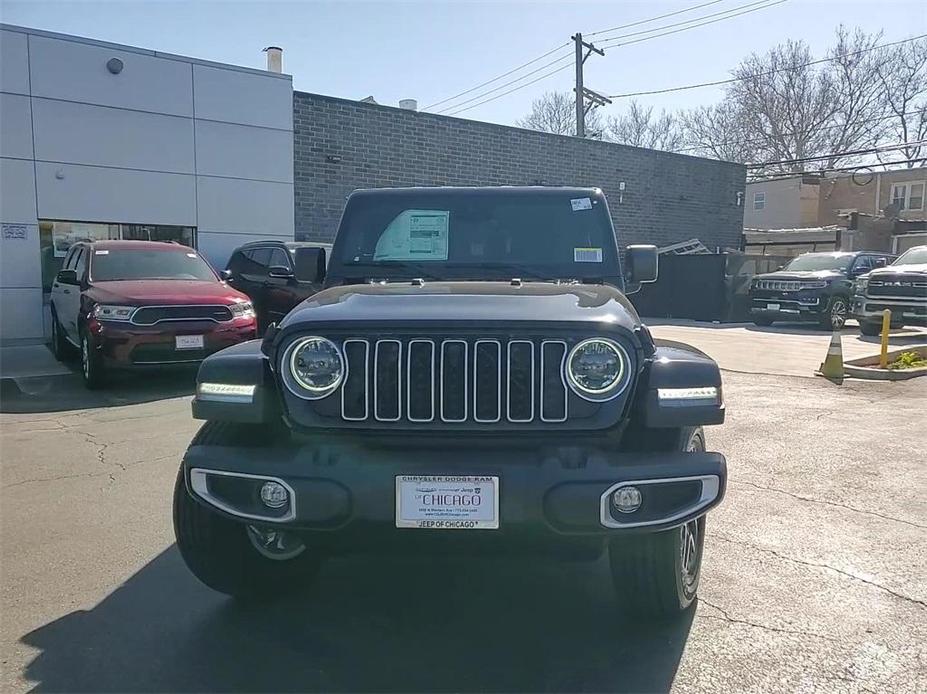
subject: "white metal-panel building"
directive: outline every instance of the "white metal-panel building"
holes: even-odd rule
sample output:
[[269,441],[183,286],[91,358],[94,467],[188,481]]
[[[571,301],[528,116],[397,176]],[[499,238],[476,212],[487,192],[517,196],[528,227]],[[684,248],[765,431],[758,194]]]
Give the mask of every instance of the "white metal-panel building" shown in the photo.
[[0,342],[42,339],[47,333],[47,293],[69,245],[76,240],[121,238],[176,240],[196,247],[220,270],[234,248],[247,241],[267,238],[294,239],[292,80],[290,76],[19,27],[0,25]]

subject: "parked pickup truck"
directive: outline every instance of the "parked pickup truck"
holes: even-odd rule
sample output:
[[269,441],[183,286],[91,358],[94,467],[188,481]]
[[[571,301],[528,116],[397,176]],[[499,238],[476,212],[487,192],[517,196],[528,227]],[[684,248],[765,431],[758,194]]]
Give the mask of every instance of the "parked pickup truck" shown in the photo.
[[723,500],[727,476],[724,456],[708,451],[703,426],[721,424],[725,417],[718,366],[708,356],[681,343],[656,343],[624,294],[657,277],[657,254],[654,246],[628,246],[623,267],[605,197],[597,188],[505,188],[372,189],[353,193],[347,203],[321,290],[268,329],[264,338],[211,356],[200,368],[192,414],[205,422],[184,456],[174,493],[174,528],[180,552],[191,571],[208,586],[240,598],[271,598],[306,585],[325,557],[347,552],[529,552],[592,559],[607,551],[613,580],[624,609],[651,615],[676,615],[689,608],[697,595],[708,511]]
[[883,309],[891,309],[891,325],[895,328],[911,325],[927,326],[927,246],[919,246],[910,249],[900,256],[889,266],[877,269],[861,276],[856,281],[852,313],[859,323],[860,332],[864,335],[875,336],[881,331]]

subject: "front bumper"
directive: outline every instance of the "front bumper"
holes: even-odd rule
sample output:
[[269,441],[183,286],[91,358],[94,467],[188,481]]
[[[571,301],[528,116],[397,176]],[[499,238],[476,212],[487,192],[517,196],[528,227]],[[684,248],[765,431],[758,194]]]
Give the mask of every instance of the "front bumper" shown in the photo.
[[767,294],[751,292],[750,314],[774,319],[789,320],[817,320],[822,311],[826,310],[826,300],[822,297],[807,293],[771,293]]
[[[465,444],[426,449],[395,446],[374,448],[348,443],[252,446],[191,445],[183,462],[188,491],[201,503],[234,520],[264,526],[287,528],[305,536],[316,546],[337,552],[401,543],[409,538],[478,536],[491,544],[505,540],[528,543],[540,540],[601,540],[620,533],[658,531],[676,527],[705,513],[723,500],[727,478],[725,458],[717,453],[614,453],[605,449],[565,447],[519,448]],[[498,529],[463,532],[451,529],[396,528],[396,477],[405,475],[457,475],[498,477]],[[268,478],[283,483],[295,498],[293,506],[271,512],[261,505],[258,489]],[[621,515],[609,505],[611,491],[624,482],[634,482],[644,494],[640,510]]]
[[[227,347],[256,338],[256,320],[252,318],[236,318],[227,322],[203,321],[165,322],[150,326],[140,326],[122,322],[91,320],[88,327],[93,339],[93,347],[100,353],[105,365],[111,368],[126,368],[198,363],[208,356]],[[203,348],[177,349],[177,336],[203,336]]]
[[902,323],[908,325],[927,325],[927,301],[893,299],[889,298],[858,296],[853,297],[852,308],[852,314],[855,319],[876,322],[882,320],[882,313],[885,308],[891,310],[893,323]]

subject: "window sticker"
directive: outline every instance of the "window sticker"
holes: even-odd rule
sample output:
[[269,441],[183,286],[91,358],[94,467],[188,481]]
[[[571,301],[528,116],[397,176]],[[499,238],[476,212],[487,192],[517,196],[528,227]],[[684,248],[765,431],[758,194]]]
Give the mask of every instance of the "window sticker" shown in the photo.
[[95,250],[94,253],[96,255],[107,255],[109,254],[109,250]]
[[405,210],[392,220],[378,240],[374,255],[375,261],[431,260],[448,260],[448,237],[449,211],[441,210]]
[[574,262],[579,263],[602,263],[603,259],[602,248],[574,248]]
[[588,210],[592,209],[592,203],[589,197],[583,198],[571,199],[571,205],[573,212],[577,211]]

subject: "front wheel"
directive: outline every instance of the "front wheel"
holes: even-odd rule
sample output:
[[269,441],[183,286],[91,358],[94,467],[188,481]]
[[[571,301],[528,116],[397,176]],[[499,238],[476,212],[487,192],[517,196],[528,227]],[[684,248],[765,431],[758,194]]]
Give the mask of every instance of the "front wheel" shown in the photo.
[[767,327],[773,325],[774,321],[772,318],[764,316],[757,316],[753,318],[753,323],[758,326]]
[[[612,577],[622,610],[627,613],[650,618],[664,618],[678,616],[688,609],[696,599],[703,553],[706,517],[702,516],[673,529],[656,533],[618,537],[612,540],[609,547],[609,560]],[[692,452],[705,451],[704,432],[695,428],[682,442],[681,450]]]
[[89,336],[86,331],[82,331],[81,336],[80,350],[82,379],[86,388],[92,390],[98,389],[102,386],[104,378],[104,369],[101,357],[94,347]]
[[56,311],[52,308],[51,315],[51,344],[53,355],[59,361],[64,361],[71,353],[71,346],[65,337],[59,322]]
[[867,321],[859,320],[859,329],[861,334],[867,336],[871,337],[880,335],[882,326],[880,322]]
[[844,326],[848,317],[848,303],[846,298],[841,296],[833,296],[825,311],[821,315],[819,319],[819,324],[822,329],[836,331],[841,330]]
[[282,594],[308,586],[318,572],[320,561],[296,535],[274,529],[232,521],[197,502],[187,490],[182,467],[175,483],[173,515],[175,538],[183,560],[194,575],[208,587],[241,600],[270,600]]

